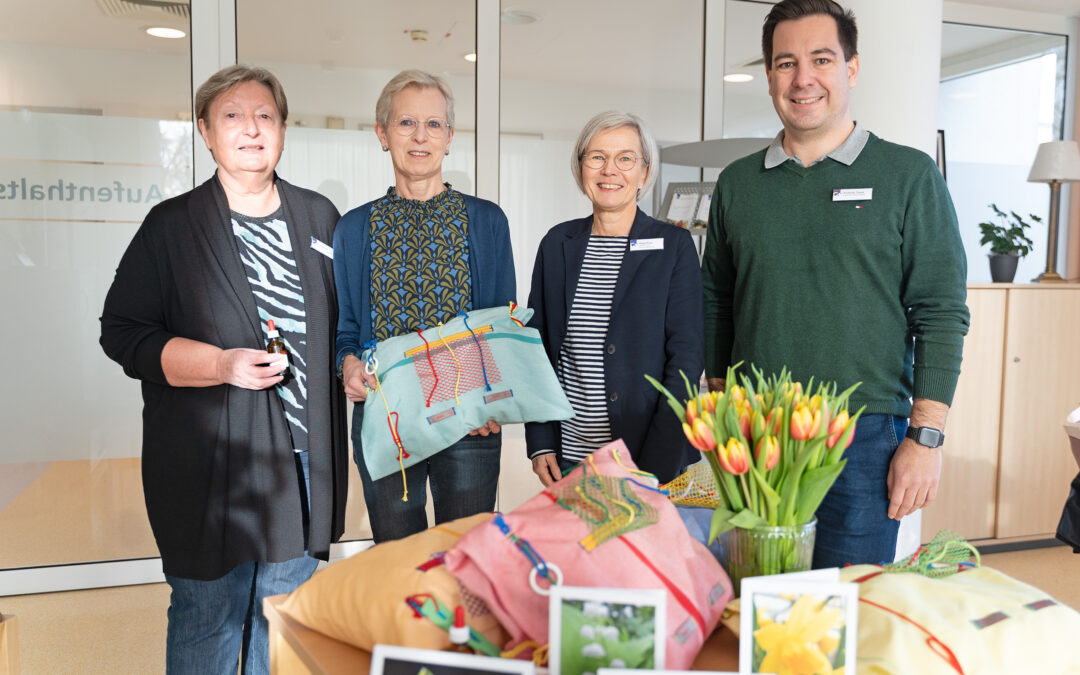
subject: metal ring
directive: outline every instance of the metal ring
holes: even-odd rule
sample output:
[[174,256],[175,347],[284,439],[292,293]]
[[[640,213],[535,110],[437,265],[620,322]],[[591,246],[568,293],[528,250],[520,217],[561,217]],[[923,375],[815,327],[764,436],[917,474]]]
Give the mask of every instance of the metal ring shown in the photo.
[[[542,596],[546,596],[550,594],[550,587],[547,589],[540,589],[537,579],[538,575],[538,568],[534,566],[530,568],[529,579],[529,583],[532,589],[538,594]],[[552,586],[558,585],[562,585],[563,576],[561,571],[553,562],[546,562],[545,565],[549,571],[556,579],[552,582]]]

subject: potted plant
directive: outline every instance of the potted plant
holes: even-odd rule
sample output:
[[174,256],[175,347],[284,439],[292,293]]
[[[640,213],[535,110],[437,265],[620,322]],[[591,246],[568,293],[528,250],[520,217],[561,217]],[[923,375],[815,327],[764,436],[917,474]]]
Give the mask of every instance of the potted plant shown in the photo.
[[[992,281],[1010,283],[1014,278],[1019,259],[1030,252],[1033,242],[1024,232],[1031,226],[1014,211],[1010,211],[1007,215],[991,202],[990,207],[994,212],[996,221],[979,223],[982,234],[981,245],[990,244],[991,250],[988,254]],[[1029,217],[1033,222],[1041,223],[1041,217],[1029,213]]]

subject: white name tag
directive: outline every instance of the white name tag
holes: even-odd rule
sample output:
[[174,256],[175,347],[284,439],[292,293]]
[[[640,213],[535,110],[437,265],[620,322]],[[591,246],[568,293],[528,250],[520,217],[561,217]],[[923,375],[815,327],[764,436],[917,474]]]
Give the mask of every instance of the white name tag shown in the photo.
[[630,251],[662,250],[664,247],[664,240],[661,238],[653,238],[649,239],[631,239],[629,245]]
[[873,188],[851,188],[847,189],[834,189],[832,193],[832,201],[849,201],[872,200]]
[[329,258],[333,260],[333,251],[332,247],[314,237],[311,237],[311,248]]

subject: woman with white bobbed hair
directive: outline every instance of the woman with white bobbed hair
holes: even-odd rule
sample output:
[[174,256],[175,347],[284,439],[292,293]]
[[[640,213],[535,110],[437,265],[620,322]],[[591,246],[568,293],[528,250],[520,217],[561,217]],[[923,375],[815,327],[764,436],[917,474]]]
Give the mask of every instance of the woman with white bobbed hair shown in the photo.
[[540,480],[547,486],[597,448],[621,437],[638,466],[665,481],[673,479],[692,457],[678,418],[643,375],[653,375],[672,391],[682,391],[681,370],[695,383],[704,367],[702,288],[696,251],[688,231],[647,216],[636,204],[654,183],[658,146],[638,116],[612,110],[589,119],[578,138],[571,159],[572,174],[580,189],[592,201],[592,215],[555,225],[541,241],[533,270],[529,306],[536,311],[530,324],[541,332],[547,354],[576,413],[570,421],[526,424],[527,453]]

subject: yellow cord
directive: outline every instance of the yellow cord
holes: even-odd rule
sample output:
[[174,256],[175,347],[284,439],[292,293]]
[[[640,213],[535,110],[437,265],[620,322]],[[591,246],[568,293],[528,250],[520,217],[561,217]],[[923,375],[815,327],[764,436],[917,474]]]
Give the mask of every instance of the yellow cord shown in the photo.
[[461,376],[461,368],[460,363],[449,344],[443,337],[441,334],[442,323],[438,323],[438,335],[442,343],[450,353],[454,360],[457,368],[457,377],[455,385],[454,394],[457,405],[461,405],[460,399],[458,395]]
[[520,643],[511,649],[500,653],[500,657],[512,659],[518,657],[520,654],[528,649],[533,649],[532,661],[538,666],[543,666],[547,664],[548,645],[541,645],[531,640],[527,640]]
[[[395,443],[398,447],[398,459],[403,481],[403,495],[402,502],[408,502],[408,491],[405,470],[403,463],[403,456],[404,452],[399,440],[395,438]],[[387,417],[388,425],[391,425],[391,412],[389,408],[388,402],[382,389],[377,372],[373,371],[372,373],[376,380],[377,390],[380,394],[387,412]],[[392,438],[394,433],[392,428]]]

